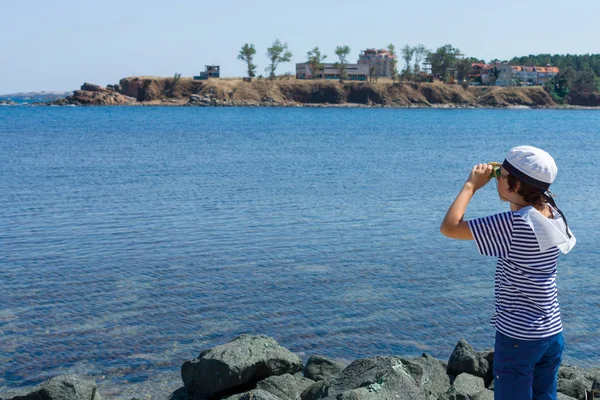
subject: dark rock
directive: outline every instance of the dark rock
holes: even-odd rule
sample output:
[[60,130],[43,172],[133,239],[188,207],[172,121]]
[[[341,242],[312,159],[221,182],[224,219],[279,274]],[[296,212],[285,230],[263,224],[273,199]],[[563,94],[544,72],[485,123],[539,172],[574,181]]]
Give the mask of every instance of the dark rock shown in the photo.
[[486,390],[480,392],[472,396],[472,400],[494,400],[494,392],[490,390],[486,389]]
[[301,373],[297,373],[293,376],[296,380],[297,389],[300,396],[306,389],[315,383],[316,382],[307,378],[303,377]]
[[22,389],[12,395],[7,396],[5,400],[102,400],[97,390],[97,385],[93,379],[89,379],[75,375],[61,375],[46,381],[32,388],[26,389]]
[[577,400],[577,399],[566,395],[562,393],[558,392],[557,395],[557,400]]
[[446,371],[446,365],[439,360],[425,353],[420,357],[409,359],[402,359],[402,363],[413,377],[419,386],[423,388],[428,398],[436,399],[447,391],[451,387],[450,378]]
[[271,393],[261,389],[254,389],[244,393],[237,394],[227,397],[222,398],[222,400],[280,400],[279,398]]
[[188,393],[186,388],[185,387],[181,387],[170,394],[167,400],[191,400],[191,398]]
[[197,396],[210,398],[220,396],[224,396],[251,389],[260,381],[274,375],[293,374],[303,369],[302,361],[299,357],[281,346],[272,338],[261,335],[241,335],[230,343],[202,352],[199,358],[185,362],[181,369],[182,378],[187,391]]
[[300,400],[300,394],[304,388],[301,391],[298,387],[298,382],[295,377],[289,374],[283,374],[285,375],[273,376],[257,383],[257,389],[262,389],[276,396],[283,400]]
[[488,360],[493,360],[493,351],[489,350],[484,352],[476,352],[474,349],[465,339],[461,338],[457,344],[448,362],[448,374],[455,376],[465,373],[479,377],[484,378],[484,383],[487,387],[493,380],[493,363]]
[[308,361],[304,369],[304,376],[310,379],[317,381],[326,379],[330,377],[338,375],[346,366],[345,364],[320,356],[311,356]]
[[317,381],[306,388],[302,391],[300,396],[302,400],[312,400],[321,398],[325,397],[325,389],[328,383],[327,381]]
[[94,92],[107,91],[99,85],[88,83],[84,83],[81,87],[81,89],[79,90],[86,91]]
[[457,376],[449,390],[444,395],[440,396],[438,400],[470,400],[477,394],[485,390],[484,380],[480,377],[465,373],[462,373]]
[[345,368],[338,376],[317,382],[305,390],[301,396],[303,400],[329,399],[346,400],[370,400],[392,398],[397,400],[420,399],[425,400],[426,396],[424,391],[417,383],[398,357],[374,357],[355,361]]
[[564,394],[581,400],[585,399],[585,390],[591,390],[594,381],[600,380],[600,369],[585,369],[578,367],[564,365],[559,368],[558,377],[558,391]]

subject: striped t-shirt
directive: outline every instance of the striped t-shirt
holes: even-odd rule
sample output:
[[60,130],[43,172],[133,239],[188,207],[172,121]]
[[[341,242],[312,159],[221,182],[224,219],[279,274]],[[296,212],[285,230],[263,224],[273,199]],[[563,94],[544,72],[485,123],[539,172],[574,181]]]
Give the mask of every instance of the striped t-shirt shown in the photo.
[[479,251],[483,255],[498,257],[495,275],[495,312],[490,323],[501,333],[513,338],[525,340],[535,340],[553,335],[563,331],[557,297],[556,277],[559,249],[555,246],[540,252],[540,247],[532,229],[518,212],[507,212],[467,221]]

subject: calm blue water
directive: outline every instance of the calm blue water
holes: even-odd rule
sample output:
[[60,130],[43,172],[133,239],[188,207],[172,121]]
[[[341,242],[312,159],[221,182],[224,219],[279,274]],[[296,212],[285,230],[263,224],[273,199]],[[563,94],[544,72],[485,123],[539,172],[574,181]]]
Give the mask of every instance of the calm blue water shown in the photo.
[[[181,385],[179,370],[183,361],[196,357],[200,350],[229,341],[242,332],[273,335],[281,345],[305,357],[317,354],[348,360],[379,354],[417,355],[424,351],[446,360],[461,336],[480,349],[493,347],[493,328],[487,324],[493,310],[494,259],[480,257],[472,242],[449,241],[437,232],[442,218],[474,163],[501,160],[513,145],[529,144],[544,148],[554,155],[560,170],[553,188],[579,242],[573,252],[560,258],[558,284],[567,344],[566,361],[576,365],[600,367],[599,279],[600,238],[597,233],[600,210],[600,113],[595,111],[505,110],[306,109],[98,108],[1,107],[0,118],[0,390],[36,383],[60,373],[71,372],[95,376],[104,397],[149,393],[160,399]],[[467,218],[508,210],[506,204],[498,201],[493,182],[476,195]]]

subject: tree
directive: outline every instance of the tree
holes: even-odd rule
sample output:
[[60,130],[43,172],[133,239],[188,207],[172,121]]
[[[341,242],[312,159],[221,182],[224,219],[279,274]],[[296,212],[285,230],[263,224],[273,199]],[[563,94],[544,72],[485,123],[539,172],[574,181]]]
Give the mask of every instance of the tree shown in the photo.
[[372,64],[373,65],[369,65],[369,82],[377,81],[377,71],[376,66]]
[[596,91],[596,75],[591,71],[587,70],[585,71],[577,71],[574,78],[572,82],[571,90],[579,94],[586,93],[590,93]]
[[273,43],[271,47],[267,48],[267,53],[266,53],[269,58],[271,63],[266,69],[269,74],[270,79],[274,79],[276,70],[278,65],[283,62],[290,62],[293,55],[288,49],[288,43],[283,43],[277,38]]
[[432,69],[432,73],[440,77],[447,81],[449,69],[454,67],[457,59],[458,54],[460,54],[460,50],[456,48],[449,44],[443,46],[438,48],[435,52],[429,52],[429,58],[431,63]]
[[395,51],[395,47],[392,43],[388,45],[388,50],[391,61],[391,77],[394,84],[398,78],[397,63],[397,56]]
[[456,61],[457,80],[461,83],[467,79],[468,79],[468,75],[471,69],[471,65],[472,65],[471,59],[460,59]]
[[347,78],[346,69],[347,61],[347,57],[350,52],[350,47],[346,45],[344,46],[337,46],[335,49],[335,54],[339,57],[339,62],[335,63],[336,68],[339,69],[340,75],[340,81],[341,81]]
[[411,62],[413,58],[413,56],[415,52],[415,48],[412,47],[408,45],[405,45],[402,49],[402,56],[404,60],[405,64],[405,67],[403,71],[403,79],[410,79],[411,69]]
[[417,81],[420,81],[421,63],[422,63],[429,52],[427,48],[422,44],[419,44],[413,48],[414,52],[414,66],[413,71],[415,75]]
[[569,67],[564,70],[559,72],[556,76],[550,79],[544,84],[544,88],[550,93],[555,100],[562,101],[568,95],[571,90],[572,84],[576,77],[577,71],[573,67]]
[[322,55],[318,47],[316,47],[307,53],[309,67],[311,71],[312,79],[314,79],[318,72],[323,70],[324,66],[322,62],[328,56]]
[[257,66],[253,64],[253,58],[256,52],[254,45],[246,43],[242,47],[237,57],[240,60],[246,62],[247,66],[247,73],[250,78],[254,77]]

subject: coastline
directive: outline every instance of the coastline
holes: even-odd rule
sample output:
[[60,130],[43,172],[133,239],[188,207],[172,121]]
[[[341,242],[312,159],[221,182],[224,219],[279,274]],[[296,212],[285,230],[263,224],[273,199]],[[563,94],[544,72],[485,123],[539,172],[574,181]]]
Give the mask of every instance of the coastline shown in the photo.
[[[493,349],[477,351],[463,337],[458,341],[448,360],[440,360],[426,353],[415,357],[396,355],[372,356],[351,361],[330,359],[319,355],[312,355],[304,359],[279,344],[270,336],[242,334],[228,343],[200,351],[199,356],[184,362],[181,367],[181,379],[175,382],[173,373],[157,373],[162,379],[159,386],[149,390],[147,382],[133,382],[119,386],[96,383],[94,377],[74,374],[48,374],[53,377],[35,386],[20,388],[1,388],[0,397],[6,400],[42,397],[47,400],[75,400],[128,399],[214,400],[218,399],[237,400],[257,398],[267,400],[316,400],[333,399],[376,400],[384,398],[411,400],[435,399],[444,400],[459,398],[490,400],[494,398]],[[600,381],[600,368],[583,368],[561,364],[558,375],[559,399],[568,400],[575,399],[584,400]]]
[[225,79],[193,80],[186,77],[174,83],[172,78],[148,77],[128,77],[120,80],[119,84],[103,86],[85,83],[70,96],[48,103],[39,103],[35,105],[88,106],[121,105],[126,106],[184,106],[207,107],[283,107],[374,108],[444,108],[557,109],[600,109],[600,94],[592,93],[587,97],[578,99],[578,104],[559,104],[541,87],[494,87],[449,85],[440,82],[432,83],[398,82],[342,82],[329,80],[257,79],[249,82],[238,79]]

